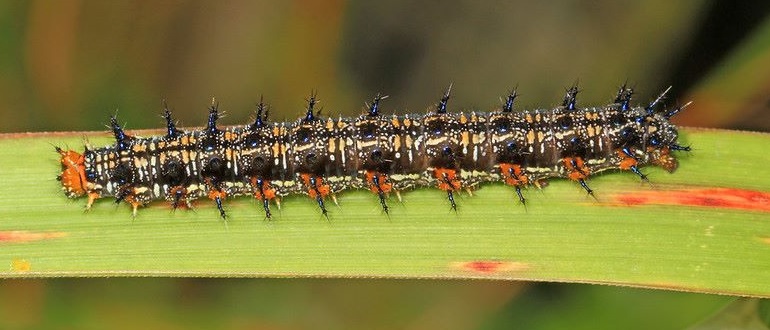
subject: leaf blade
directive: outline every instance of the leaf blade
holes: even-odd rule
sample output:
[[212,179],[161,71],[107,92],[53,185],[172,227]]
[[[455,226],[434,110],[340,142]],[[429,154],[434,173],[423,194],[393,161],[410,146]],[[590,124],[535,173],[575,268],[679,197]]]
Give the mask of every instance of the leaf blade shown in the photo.
[[[451,212],[444,194],[433,188],[403,193],[403,205],[391,197],[391,216],[383,216],[375,196],[367,191],[345,192],[340,196],[341,207],[331,207],[331,221],[326,221],[306,196],[288,197],[273,221],[266,221],[259,205],[246,197],[226,201],[231,219],[225,227],[209,201],[201,200],[197,209],[172,211],[165,203],[154,203],[132,221],[128,207],[106,200],[97,202],[92,211],[83,214],[84,199],[69,201],[62,195],[54,178],[59,164],[49,143],[78,145],[79,137],[50,135],[0,138],[0,162],[5,162],[4,184],[0,188],[0,233],[51,236],[22,242],[0,240],[0,261],[13,265],[0,273],[2,277],[109,276],[365,277],[476,278],[593,283],[763,297],[770,297],[766,284],[770,278],[770,224],[767,212],[708,206],[686,206],[659,203],[631,206],[616,202],[617,194],[634,192],[670,195],[684,188],[725,187],[766,192],[770,179],[760,149],[770,141],[768,135],[726,131],[687,129],[682,139],[696,147],[692,154],[681,156],[681,168],[672,176],[657,168],[647,168],[654,186],[642,185],[632,173],[611,173],[594,177],[590,183],[597,192],[598,202],[588,198],[576,183],[555,179],[545,190],[528,189],[528,207],[519,205],[512,189],[501,185],[485,185],[472,196],[458,197],[459,211]],[[109,143],[99,136],[94,142]]]

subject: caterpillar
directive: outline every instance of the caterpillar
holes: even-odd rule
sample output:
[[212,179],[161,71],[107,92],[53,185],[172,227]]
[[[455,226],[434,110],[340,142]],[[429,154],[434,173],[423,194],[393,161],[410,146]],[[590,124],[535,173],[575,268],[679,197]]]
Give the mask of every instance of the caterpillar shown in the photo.
[[336,194],[347,189],[367,189],[375,195],[384,213],[389,213],[388,199],[392,192],[401,200],[400,191],[417,187],[432,186],[444,191],[450,207],[456,211],[455,193],[488,182],[501,182],[512,187],[520,204],[527,203],[521,189],[530,186],[543,187],[549,178],[565,178],[578,183],[588,195],[595,195],[586,180],[591,176],[610,169],[631,171],[644,181],[649,179],[639,170],[642,165],[656,165],[673,172],[678,164],[671,151],[690,151],[690,147],[679,145],[677,128],[668,120],[689,104],[657,111],[670,87],[646,106],[630,106],[634,90],[623,84],[611,104],[601,107],[578,108],[576,100],[579,91],[576,85],[567,89],[561,105],[550,110],[514,111],[515,88],[504,97],[499,109],[489,112],[452,113],[448,111],[451,85],[433,109],[424,114],[383,115],[380,106],[387,96],[377,95],[360,116],[352,118],[322,117],[316,109],[318,98],[311,93],[303,116],[293,122],[268,122],[268,108],[262,99],[258,104],[254,121],[245,126],[221,128],[216,125],[221,115],[215,102],[210,107],[206,126],[199,130],[184,131],[178,128],[164,100],[166,135],[144,138],[127,134],[112,115],[110,125],[116,143],[99,149],[86,145],[83,153],[55,147],[60,156],[61,172],[58,178],[66,195],[71,198],[87,196],[86,210],[99,198],[113,196],[116,203],[125,202],[132,206],[132,215],[136,216],[138,207],[156,200],[167,200],[173,208],[190,207],[193,200],[206,197],[213,201],[223,219],[227,217],[223,204],[224,199],[245,195],[252,196],[260,202],[266,218],[272,218],[271,203],[280,207],[280,198],[294,194],[304,194],[314,201],[323,216],[328,217],[327,202],[330,198],[336,203]]

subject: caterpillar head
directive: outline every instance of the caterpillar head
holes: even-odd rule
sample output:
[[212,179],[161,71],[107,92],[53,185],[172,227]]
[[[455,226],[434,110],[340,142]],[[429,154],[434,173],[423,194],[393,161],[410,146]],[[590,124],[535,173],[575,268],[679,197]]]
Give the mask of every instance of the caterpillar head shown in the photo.
[[677,160],[671,155],[671,150],[680,151],[689,151],[692,149],[688,146],[683,146],[678,144],[678,132],[675,126],[668,120],[672,115],[680,111],[684,107],[680,107],[662,114],[648,114],[645,119],[645,130],[644,145],[648,153],[650,162],[672,172],[677,168],[678,164]]

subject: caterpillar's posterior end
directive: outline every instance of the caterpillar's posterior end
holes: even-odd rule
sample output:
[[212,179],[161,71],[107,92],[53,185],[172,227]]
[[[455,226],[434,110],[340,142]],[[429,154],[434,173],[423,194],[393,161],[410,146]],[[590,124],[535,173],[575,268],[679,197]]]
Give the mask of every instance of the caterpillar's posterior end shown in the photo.
[[86,177],[84,159],[83,155],[72,150],[64,150],[56,146],[55,149],[61,156],[60,160],[62,171],[56,178],[62,183],[62,188],[66,195],[71,198],[75,198],[87,194],[86,186],[87,182]]

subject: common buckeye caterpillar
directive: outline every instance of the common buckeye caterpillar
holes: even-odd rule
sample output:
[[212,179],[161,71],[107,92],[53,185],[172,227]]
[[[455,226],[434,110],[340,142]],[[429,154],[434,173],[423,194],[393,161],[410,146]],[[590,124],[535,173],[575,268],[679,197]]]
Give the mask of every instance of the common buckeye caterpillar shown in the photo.
[[325,201],[344,189],[367,189],[376,194],[383,211],[388,214],[387,195],[414,187],[433,186],[445,191],[452,209],[456,210],[455,193],[486,182],[500,181],[513,186],[520,203],[526,203],[521,188],[531,185],[542,187],[547,178],[567,178],[580,184],[589,195],[594,195],[585,180],[591,175],[611,169],[630,170],[646,182],[647,178],[638,168],[652,163],[672,172],[678,165],[670,151],[690,151],[689,147],[677,144],[678,132],[669,119],[685,106],[655,112],[670,87],[646,107],[630,106],[633,90],[623,84],[612,104],[596,108],[578,108],[576,104],[577,86],[568,89],[561,106],[551,110],[513,112],[516,90],[508,94],[500,110],[490,112],[448,113],[451,86],[429,113],[385,116],[380,110],[381,95],[376,96],[365,113],[356,118],[323,118],[315,111],[316,97],[311,95],[304,116],[293,122],[268,122],[267,108],[263,102],[258,103],[255,122],[245,126],[220,129],[215,125],[220,116],[216,103],[210,107],[207,125],[203,130],[179,131],[165,105],[166,136],[142,138],[126,134],[113,115],[110,126],[117,144],[96,149],[86,146],[84,153],[56,148],[61,157],[62,172],[58,177],[67,196],[73,198],[88,195],[87,210],[98,197],[113,196],[132,205],[134,217],[139,206],[158,199],[169,200],[174,208],[205,196],[214,201],[223,219],[227,217],[221,202],[230,196],[251,195],[261,202],[267,218],[271,218],[270,201],[280,204],[280,197],[303,192],[315,201],[323,215],[328,217]]

